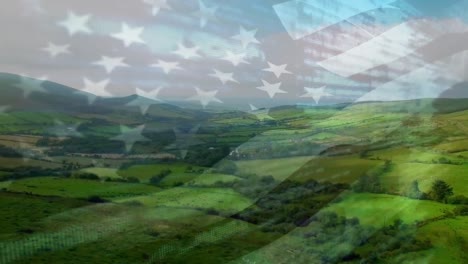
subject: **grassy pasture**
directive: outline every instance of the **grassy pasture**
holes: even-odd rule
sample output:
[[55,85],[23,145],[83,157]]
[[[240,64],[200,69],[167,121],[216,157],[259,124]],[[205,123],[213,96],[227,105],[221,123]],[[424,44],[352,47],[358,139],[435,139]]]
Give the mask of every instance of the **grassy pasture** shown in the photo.
[[142,196],[115,200],[117,202],[138,201],[149,207],[160,206],[187,208],[211,208],[226,212],[236,212],[245,208],[251,205],[251,203],[249,199],[236,192],[231,189],[223,188],[198,188],[179,187],[175,188],[167,189],[160,192]]
[[19,111],[14,112],[10,112],[6,115],[0,115],[0,133],[20,133],[37,134],[41,133],[46,132],[48,128],[55,125],[54,120],[59,120],[64,123],[68,123],[75,124],[80,122],[81,120],[76,118],[69,115],[64,114],[55,112],[37,112]]
[[41,220],[47,217],[67,210],[73,208],[84,206],[88,204],[87,202],[80,200],[65,198],[32,196],[18,193],[0,192],[0,221],[1,225],[0,232],[0,240],[10,239],[25,236],[28,229],[35,231],[42,230],[44,225],[39,224]]
[[56,168],[61,167],[61,163],[56,162],[52,162],[40,160],[31,159],[13,158],[4,157],[0,157],[0,167],[7,168],[12,168],[24,166],[40,167],[45,168]]
[[217,182],[221,182],[225,183],[238,181],[240,177],[238,177],[231,175],[215,173],[204,173],[197,176],[192,180],[187,183],[188,185],[203,186],[207,186],[215,184]]
[[468,139],[465,139],[456,141],[449,142],[445,142],[438,145],[434,146],[434,149],[444,152],[451,153],[466,151],[468,151]]
[[468,167],[467,165],[428,164],[411,163],[396,163],[392,171],[382,176],[381,178],[383,185],[391,191],[401,193],[407,190],[412,181],[416,180],[419,182],[419,186],[422,191],[426,192],[430,190],[432,182],[439,179],[445,181],[452,186],[455,194],[459,194],[468,195],[468,178],[466,174]]
[[281,158],[273,159],[250,160],[244,161],[237,161],[235,162],[238,167],[240,173],[252,173],[256,174],[260,176],[270,175],[279,180],[282,180],[290,176],[310,160],[314,157],[305,156],[300,157]]
[[456,155],[448,154],[432,150],[432,148],[424,149],[425,148],[407,147],[396,147],[398,148],[393,148],[376,151],[370,152],[370,156],[386,160],[391,160],[398,163],[419,162],[424,162],[431,163],[433,160],[437,162],[440,158],[444,158],[453,162],[464,162],[467,160],[465,158],[461,158]]
[[322,182],[327,181],[334,183],[352,183],[367,172],[371,172],[383,164],[383,161],[362,159],[354,155],[349,156],[322,157],[311,160],[296,172],[292,178],[293,179],[301,182],[312,179]]
[[138,165],[134,165],[128,168],[117,171],[119,172],[117,173],[123,177],[131,177],[129,176],[137,177],[142,182],[148,182],[151,177],[156,175],[164,170],[170,169],[173,172],[167,178],[165,183],[172,183],[176,181],[180,181],[184,182],[189,179],[192,179],[197,174],[190,172],[186,172],[187,167],[191,166],[193,170],[205,169],[202,167],[194,166],[184,163],[169,163],[167,164],[160,164]]
[[455,217],[457,218],[446,219],[434,222],[424,226],[418,230],[417,237],[423,240],[429,240],[433,244],[434,248],[419,253],[418,256],[411,255],[406,257],[407,260],[414,260],[418,263],[438,263],[459,264],[468,262],[468,254],[466,250],[468,245],[468,230],[466,227],[468,224],[468,217]]
[[324,210],[330,210],[348,218],[355,217],[359,218],[361,224],[377,227],[382,227],[386,225],[392,224],[394,220],[398,218],[411,225],[415,221],[419,221],[436,217],[443,215],[444,210],[451,210],[455,207],[453,205],[443,204],[431,201],[418,200],[410,199],[405,197],[381,194],[356,193],[349,192],[342,195],[342,201],[332,204]]
[[124,197],[142,195],[158,192],[160,189],[151,185],[129,183],[109,182],[105,182],[68,178],[46,177],[38,177],[13,181],[7,188],[7,190],[17,192],[29,192],[33,194],[48,196],[56,196],[78,198],[86,198],[92,195],[97,195],[101,197],[107,198]]
[[107,177],[115,179],[116,178],[123,178],[118,174],[118,170],[113,168],[109,168],[93,167],[94,168],[90,168],[82,169],[81,171],[89,173],[92,173],[97,175],[101,178],[103,178]]

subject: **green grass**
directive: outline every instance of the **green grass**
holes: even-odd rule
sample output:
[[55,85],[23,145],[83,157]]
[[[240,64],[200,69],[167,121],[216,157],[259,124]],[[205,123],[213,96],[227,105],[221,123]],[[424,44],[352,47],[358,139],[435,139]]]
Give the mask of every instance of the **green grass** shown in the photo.
[[381,227],[392,224],[395,219],[400,219],[406,223],[411,224],[417,221],[434,218],[442,215],[445,210],[451,211],[455,206],[444,204],[431,201],[415,200],[399,196],[380,194],[356,193],[349,192],[343,195],[342,200],[336,203],[330,204],[325,210],[333,211],[340,215],[344,216],[348,218],[355,217],[359,218],[361,224]]
[[142,195],[154,193],[159,191],[159,188],[153,186],[142,184],[123,183],[111,182],[102,182],[98,181],[67,178],[47,177],[38,177],[36,178],[32,178],[14,181],[7,188],[7,190],[18,192],[28,192],[39,195],[50,196],[56,196],[78,198],[86,198],[93,195],[97,195],[106,198],[124,197]]
[[314,157],[306,156],[304,157],[295,157],[287,158],[269,159],[253,160],[241,161],[237,161],[236,164],[238,167],[240,173],[251,173],[256,174],[259,176],[263,176],[270,175],[279,180],[285,179],[293,174],[297,170],[313,158]]
[[110,178],[123,178],[117,173],[117,169],[110,168],[106,168],[94,167],[93,168],[89,168],[83,169],[81,171],[89,173],[92,173],[97,175],[101,178],[109,177]]
[[160,164],[138,165],[134,165],[128,168],[118,171],[118,174],[124,177],[136,177],[142,182],[148,182],[151,177],[156,175],[164,170],[170,169],[172,172],[166,183],[174,183],[178,181],[184,182],[188,180],[193,178],[196,174],[190,172],[186,172],[187,167],[191,166],[194,170],[205,169],[202,167],[194,166],[184,163],[172,163],[168,164]]
[[40,167],[45,168],[57,168],[62,166],[61,163],[50,162],[46,161],[31,159],[14,158],[0,157],[0,167],[7,168],[12,168],[24,166]]
[[421,191],[427,192],[431,189],[431,184],[436,180],[441,180],[445,181],[452,186],[455,194],[468,195],[468,178],[466,172],[468,169],[468,165],[429,164],[409,163],[399,163],[394,166],[393,170],[381,178],[384,186],[390,190],[388,191],[402,193],[406,191],[413,180],[418,180]]
[[444,142],[438,145],[434,146],[434,149],[440,151],[450,153],[460,152],[464,151],[468,151],[468,139],[464,139],[462,140],[455,141],[449,142]]
[[88,203],[84,201],[74,199],[54,197],[43,197],[14,193],[0,192],[0,221],[1,225],[0,232],[0,241],[24,236],[26,234],[21,231],[24,230],[29,229],[35,232],[45,229],[41,221],[45,218],[50,216],[70,209],[87,205]]
[[468,217],[458,217],[451,219],[446,219],[439,221],[433,222],[425,226],[418,230],[417,238],[424,240],[430,240],[434,247],[432,249],[425,251],[421,259],[428,261],[424,263],[453,263],[455,264],[468,263],[468,254],[467,250],[468,246],[468,229],[466,228],[468,225]]
[[53,112],[38,112],[18,111],[13,112],[9,112],[8,115],[0,115],[0,133],[32,133],[37,134],[47,132],[47,128],[55,125],[54,120],[59,120],[64,123],[75,124],[81,122],[82,120],[73,117],[65,114]]
[[299,181],[304,181],[312,179],[322,182],[327,181],[334,183],[352,183],[358,179],[358,178],[367,173],[378,169],[383,163],[383,161],[362,159],[354,155],[349,156],[322,157],[311,160],[298,171],[294,175],[292,178]]
[[424,149],[425,148],[407,147],[399,147],[395,148],[387,149],[376,151],[371,152],[370,155],[385,160],[391,160],[394,162],[402,163],[413,162],[425,162],[430,163],[433,161],[437,161],[441,158],[444,158],[453,162],[464,162],[467,160],[465,158],[461,158],[456,155],[442,153],[432,150],[432,148]]
[[224,188],[200,188],[179,187],[175,188],[167,189],[153,194],[136,197],[114,200],[118,202],[138,201],[149,207],[160,206],[190,208],[206,208],[204,209],[212,208],[220,211],[233,213],[241,210],[251,205],[251,201],[247,198],[236,192],[230,189]]
[[0,189],[4,188],[8,188],[6,187],[10,186],[13,181],[9,180],[11,181],[0,181]]
[[205,173],[197,176],[186,184],[190,185],[203,186],[207,186],[215,184],[216,182],[220,182],[225,183],[234,182],[240,180],[240,178],[232,175],[223,174],[215,173]]

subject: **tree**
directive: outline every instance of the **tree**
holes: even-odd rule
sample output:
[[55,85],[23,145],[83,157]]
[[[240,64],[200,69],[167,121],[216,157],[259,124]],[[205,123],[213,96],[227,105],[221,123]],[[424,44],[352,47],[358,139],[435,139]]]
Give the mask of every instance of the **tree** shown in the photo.
[[132,183],[139,183],[140,181],[137,177],[131,176],[129,177],[127,177],[126,180],[127,182]]
[[173,172],[169,169],[164,169],[156,175],[150,178],[149,182],[152,184],[156,185],[160,183],[165,177],[172,173]]
[[425,194],[421,192],[419,188],[419,184],[417,180],[414,180],[411,184],[408,190],[407,195],[409,198],[416,199],[422,199],[424,195]]
[[375,175],[370,176],[368,175],[363,175],[352,185],[352,189],[356,192],[362,192],[377,193],[381,193],[384,191],[382,186],[380,180],[379,176]]
[[440,202],[446,202],[447,198],[452,195],[453,195],[453,188],[444,181],[440,180],[436,180],[432,185],[430,195],[432,199],[437,201]]
[[216,165],[216,171],[220,173],[229,174],[236,174],[236,173],[238,169],[237,164],[232,161],[228,160],[224,160],[222,161]]

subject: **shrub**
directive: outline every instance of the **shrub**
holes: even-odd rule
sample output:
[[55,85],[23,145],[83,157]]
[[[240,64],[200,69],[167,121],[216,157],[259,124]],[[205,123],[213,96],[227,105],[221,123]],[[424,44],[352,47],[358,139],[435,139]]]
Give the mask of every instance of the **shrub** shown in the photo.
[[453,188],[444,181],[440,180],[436,180],[432,185],[430,193],[430,197],[434,200],[440,202],[447,202],[447,198],[452,195],[453,195]]
[[81,172],[77,172],[72,175],[72,177],[80,179],[93,180],[98,180],[100,179],[99,176],[93,173]]
[[88,197],[87,201],[94,203],[104,203],[108,202],[108,201],[96,195],[95,195]]
[[467,197],[463,195],[455,195],[457,196],[453,196],[448,199],[448,202],[452,204],[464,204],[468,205],[468,197]]
[[127,177],[126,180],[127,182],[132,183],[139,183],[140,181],[137,177],[131,176],[129,177]]
[[206,214],[211,215],[219,215],[220,213],[220,212],[213,208],[210,208],[206,210]]
[[462,206],[457,206],[453,211],[454,214],[460,216],[468,216],[468,205],[460,205]]

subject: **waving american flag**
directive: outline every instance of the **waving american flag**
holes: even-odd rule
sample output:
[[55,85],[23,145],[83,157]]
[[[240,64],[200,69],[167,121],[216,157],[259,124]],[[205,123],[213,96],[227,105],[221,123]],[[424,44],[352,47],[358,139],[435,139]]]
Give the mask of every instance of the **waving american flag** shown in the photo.
[[[194,111],[200,109],[206,110],[229,109],[247,111],[264,120],[271,120],[267,109],[277,106],[292,105],[322,105],[368,101],[402,100],[438,97],[451,87],[467,81],[466,58],[468,0],[433,1],[419,0],[244,0],[225,1],[205,0],[109,0],[89,1],[67,0],[19,0],[1,4],[0,13],[0,72],[20,75],[13,86],[22,92],[23,102],[9,102],[7,97],[0,106],[0,114],[17,105],[36,97],[63,98],[50,87],[51,82],[69,86],[85,103],[74,107],[97,107],[100,98],[120,98],[136,94],[135,99],[125,104],[142,112],[136,122],[120,122],[119,132],[107,131],[106,123],[101,127],[102,131],[84,130],[93,136],[95,132],[123,145],[126,154],[114,154],[120,158],[131,153],[137,143],[151,148],[154,139],[147,136],[146,115],[155,104],[163,103],[177,105]],[[47,244],[68,237],[57,249],[96,240],[109,233],[119,232],[138,217],[118,215],[91,226],[64,229],[55,233],[34,235],[33,240],[14,241],[0,246],[9,262],[41,250],[36,241]],[[188,245],[176,242],[163,245],[147,256],[149,262],[156,262],[175,252],[183,253],[206,243],[213,243],[249,229],[249,225],[227,221],[196,234]],[[198,143],[197,132],[204,127],[197,124],[182,128],[172,125],[163,117],[160,125],[174,132],[174,140],[166,147],[180,152],[180,159],[185,159],[188,149]],[[72,121],[55,120],[48,132],[60,138],[84,138],[79,124],[69,125]],[[270,142],[255,141],[255,132],[252,141],[230,151],[230,156],[242,156],[242,151],[258,143],[265,155],[271,155]],[[302,145],[304,138],[296,134],[287,141]],[[320,147],[316,152],[333,148],[332,144]],[[163,153],[165,158],[176,158],[174,153]],[[322,169],[318,163],[312,166],[318,174]],[[272,185],[262,191],[279,191]],[[85,118],[92,119],[94,113],[86,112]],[[23,159],[34,158],[32,154],[25,153]],[[252,198],[253,207],[261,197]],[[119,120],[118,110],[111,121]],[[346,170],[335,177],[346,177]],[[238,263],[250,263],[245,259],[238,259]],[[183,119],[175,112],[172,117]],[[289,238],[284,236],[279,245]]]

